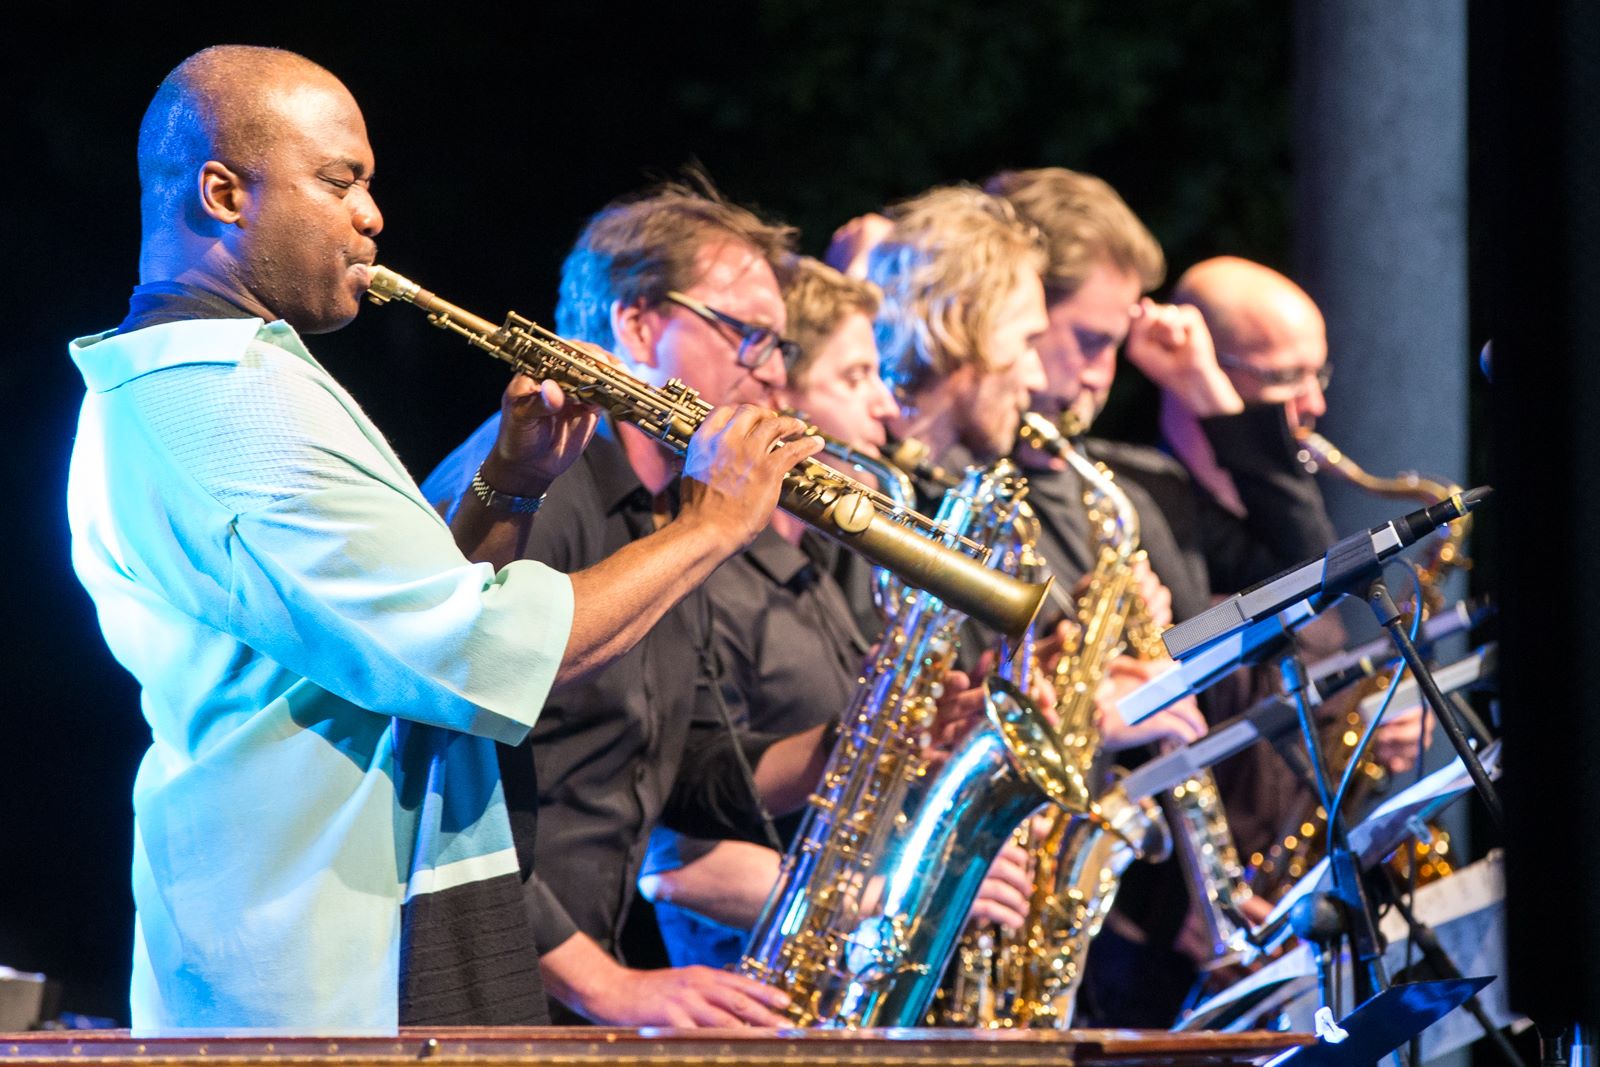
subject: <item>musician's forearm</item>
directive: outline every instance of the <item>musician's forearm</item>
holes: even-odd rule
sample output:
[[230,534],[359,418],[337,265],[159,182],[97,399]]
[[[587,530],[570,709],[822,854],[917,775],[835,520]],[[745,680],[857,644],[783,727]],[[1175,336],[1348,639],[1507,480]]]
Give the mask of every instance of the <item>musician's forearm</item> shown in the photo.
[[827,727],[823,725],[783,739],[771,745],[762,755],[754,770],[757,789],[767,807],[776,814],[784,814],[798,809],[806,802],[821,776],[830,751],[823,741]]
[[641,639],[672,607],[706,578],[739,544],[699,523],[677,520],[647,537],[628,545],[598,564],[571,575],[574,599],[573,625],[556,683],[568,683],[606,665]]

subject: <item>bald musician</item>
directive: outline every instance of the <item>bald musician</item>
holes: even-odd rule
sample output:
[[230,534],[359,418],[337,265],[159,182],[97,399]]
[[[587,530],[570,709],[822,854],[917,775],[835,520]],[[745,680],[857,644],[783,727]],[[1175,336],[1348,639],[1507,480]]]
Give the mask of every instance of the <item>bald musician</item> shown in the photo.
[[751,410],[714,412],[691,446],[682,511],[653,535],[571,577],[516,556],[546,487],[586,446],[596,415],[547,384],[516,379],[503,394],[501,428],[452,527],[440,520],[375,426],[306,348],[302,336],[338,330],[356,316],[383,223],[371,191],[375,163],[357,102],[330,72],[292,52],[230,45],[191,55],[160,84],[141,125],[138,149],[143,232],[138,284],[122,325],[69,346],[87,385],[68,483],[74,567],[95,602],[110,650],[138,679],[153,740],[135,782],[133,1025],[141,1033],[271,1027],[306,1031],[393,1030],[398,1023],[535,1023],[547,1017],[493,745],[526,737],[552,685],[610,662],[770,519],[784,469],[816,449],[815,441],[768,449],[800,424]]
[[[1197,307],[1211,332],[1216,362],[1228,382],[1217,389],[1216,407],[1230,410],[1280,405],[1289,430],[1310,429],[1326,411],[1325,391],[1331,380],[1324,319],[1313,301],[1297,284],[1273,269],[1238,257],[1216,257],[1198,263],[1183,274],[1174,289],[1174,302]],[[1197,407],[1169,388],[1163,393],[1161,415],[1162,434],[1202,486],[1234,513],[1242,515],[1245,509],[1230,476],[1217,465],[1215,453],[1199,429]]]
[[[1294,432],[1312,429],[1327,410],[1326,392],[1332,379],[1324,317],[1312,298],[1290,278],[1257,262],[1226,256],[1204,260],[1185,271],[1174,288],[1173,301],[1197,308],[1212,336],[1216,363],[1225,375],[1243,419],[1263,419],[1277,431],[1278,448],[1266,452],[1280,463],[1293,450]],[[1239,458],[1220,459],[1212,437],[1203,429],[1194,404],[1168,388],[1162,394],[1161,427],[1167,445],[1206,496],[1228,514],[1250,521],[1251,515],[1238,490]],[[1271,515],[1256,516],[1251,528],[1274,526],[1286,535],[1278,553],[1293,553],[1292,563],[1322,552],[1321,537],[1335,534],[1317,489],[1295,461],[1293,470],[1270,475],[1289,489]],[[1397,774],[1415,764],[1419,740],[1431,739],[1433,722],[1418,706],[1387,716],[1374,736],[1372,757]],[[1236,589],[1266,576],[1254,567],[1229,575]],[[1303,531],[1304,542],[1295,542],[1294,531]],[[1217,401],[1231,407],[1231,397]],[[1313,533],[1320,524],[1327,533]]]

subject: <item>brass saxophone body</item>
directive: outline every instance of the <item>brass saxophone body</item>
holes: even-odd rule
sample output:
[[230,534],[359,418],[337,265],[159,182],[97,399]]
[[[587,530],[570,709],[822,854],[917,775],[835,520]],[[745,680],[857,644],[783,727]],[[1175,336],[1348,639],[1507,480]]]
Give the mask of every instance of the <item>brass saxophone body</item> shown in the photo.
[[[1242,906],[1254,895],[1245,874],[1214,775],[1205,768],[1160,799],[1173,848],[1178,857],[1208,935],[1211,961],[1221,963],[1236,955],[1238,940],[1250,925]],[[1164,657],[1165,650],[1143,598],[1134,591],[1129,594],[1125,631],[1126,649],[1134,657],[1147,661]],[[1090,466],[1107,477],[1110,492],[1109,472],[1072,448],[1067,437],[1082,434],[1084,427],[1072,424],[1069,411],[1064,433],[1049,438],[1050,424],[1033,428],[1035,447],[1066,460],[1088,481]],[[1138,538],[1137,511],[1123,493],[1116,498],[1118,506],[1134,517],[1129,536]],[[1091,504],[1091,526],[1097,522],[1096,513]]]
[[[1169,847],[1166,825],[1155,802],[1131,800],[1115,782],[1083,812],[1052,811],[1038,841],[1023,837],[1034,863],[1034,887],[1025,924],[1015,933],[990,925],[971,932],[965,939],[934,1021],[947,1025],[990,1028],[1070,1026],[1087,950],[1113,903],[1124,870],[1139,857],[1161,858]],[[1055,679],[1058,742],[1067,760],[1087,779],[1100,747],[1095,720],[1095,695],[1108,662],[1121,649],[1131,616],[1143,610],[1133,585],[1138,549],[1138,515],[1107,473],[1072,447],[1049,422],[1031,413],[1025,416],[1021,434],[1031,445],[1060,456],[1085,480],[1091,530],[1098,544],[1096,564],[1077,606],[1077,635],[1057,664]]]
[[[1274,844],[1264,853],[1250,857],[1250,877],[1258,895],[1275,900],[1319,859],[1325,848],[1327,814],[1314,798],[1289,814]],[[1387,479],[1370,474],[1324,436],[1305,429],[1295,431],[1301,447],[1299,458],[1312,472],[1325,471],[1380,497],[1434,504],[1462,491],[1460,486],[1406,471]],[[1470,515],[1448,525],[1434,540],[1418,571],[1422,604],[1412,606],[1426,618],[1443,608],[1443,582],[1450,572],[1472,566],[1464,548],[1472,522]],[[1408,853],[1397,853],[1394,863],[1401,877],[1408,876],[1407,865],[1415,862],[1419,884],[1451,874],[1448,833],[1430,823],[1431,839],[1415,841]],[[1354,708],[1331,725],[1323,740],[1324,760],[1329,776],[1342,775],[1365,724],[1359,711]],[[1387,781],[1387,771],[1368,758],[1357,769],[1346,805],[1352,811]],[[1354,702],[1389,685],[1390,676],[1383,673],[1361,684]]]
[[[1082,810],[1088,805],[1087,788],[1057,751],[1048,724],[1021,692],[1000,678],[990,680],[985,721],[962,739],[937,772],[929,768],[923,741],[954,654],[961,613],[925,592],[907,593],[871,657],[825,771],[738,967],[741,973],[788,991],[796,1024],[835,1027],[920,1025],[988,865],[1019,822],[1044,802]],[[1022,489],[1008,462],[973,472],[942,501],[937,520],[948,529],[985,540],[1000,538],[1015,519]]]
[[[812,458],[786,473],[779,502],[786,510],[877,565],[888,568],[909,585],[924,590],[1013,638],[1024,632],[1041,605],[1048,587],[1028,584],[984,565],[985,548],[969,540],[951,539],[925,517]],[[371,268],[368,298],[379,305],[395,298],[425,310],[433,324],[450,331],[530,377],[555,381],[569,396],[599,406],[680,454],[687,450],[690,438],[712,409],[696,392],[677,379],[656,388],[513,312],[499,326],[462,309],[385,267]]]

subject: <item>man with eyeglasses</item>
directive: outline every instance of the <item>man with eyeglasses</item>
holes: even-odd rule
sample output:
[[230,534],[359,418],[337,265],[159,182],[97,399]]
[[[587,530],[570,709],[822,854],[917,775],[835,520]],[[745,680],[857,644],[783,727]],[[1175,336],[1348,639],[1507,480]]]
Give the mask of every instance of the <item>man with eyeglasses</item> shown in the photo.
[[[552,1006],[558,1022],[683,1026],[784,1025],[785,995],[733,973],[703,966],[645,970],[621,963],[625,951],[643,947],[626,927],[651,830],[659,823],[698,837],[766,840],[761,808],[779,815],[799,809],[816,784],[831,744],[824,725],[784,735],[728,725],[743,714],[739,675],[719,661],[713,584],[749,574],[742,566],[714,575],[651,630],[635,649],[601,672],[554,690],[526,746],[502,752],[502,774],[526,874],[525,887],[547,989],[568,1011]],[[712,404],[780,408],[786,377],[786,309],[775,271],[788,255],[792,233],[708,192],[672,185],[606,207],[589,222],[563,267],[556,328],[565,337],[604,346],[654,386],[678,378]],[[560,569],[580,569],[589,558],[610,555],[665,523],[676,510],[677,464],[634,427],[606,422],[580,460],[553,485],[523,554]],[[832,649],[802,615],[830,609],[820,602],[832,587],[813,586],[793,598],[786,642],[817,648],[813,671],[791,673],[791,684],[808,685],[815,694],[847,692],[859,662],[847,641]],[[423,484],[431,500],[457,499],[494,434],[493,418]],[[818,675],[831,670],[844,682],[830,688]],[[773,628],[777,620],[749,618],[747,626]],[[726,721],[716,695],[731,695]],[[770,600],[762,610],[769,616],[783,607]]]
[[[799,806],[820,772],[820,730],[783,741],[772,735],[734,737],[725,730],[696,724],[704,693],[702,652],[710,618],[702,586],[669,612],[634,648],[604,669],[553,690],[527,743],[501,752],[502,772],[543,974],[555,1021],[642,1025],[780,1025],[783,996],[738,976],[705,968],[642,971],[619,963],[633,887],[651,830],[659,818],[711,838],[759,831],[740,759],[747,757],[764,802],[778,810]],[[784,304],[772,266],[790,249],[791,230],[765,223],[748,211],[685,186],[672,185],[608,206],[590,220],[563,266],[556,327],[563,337],[607,348],[635,375],[656,386],[678,378],[711,404],[776,409],[775,391],[784,384]],[[667,524],[678,510],[679,461],[635,428],[605,419],[581,459],[552,486],[521,555],[564,570],[611,555]],[[469,475],[495,438],[495,416],[454,453],[422,486],[431,501],[462,499]],[[693,780],[678,773],[686,765],[697,769]]]
[[1169,387],[1163,393],[1161,423],[1165,440],[1201,486],[1229,511],[1242,516],[1247,510],[1235,483],[1199,424],[1208,403],[1225,414],[1255,411],[1275,421],[1279,411],[1287,434],[1310,429],[1326,409],[1325,392],[1332,376],[1323,317],[1310,297],[1290,279],[1266,266],[1236,257],[1217,257],[1197,263],[1182,275],[1174,289],[1174,302],[1197,308],[1212,336],[1216,362],[1226,381],[1216,381],[1213,397],[1198,402]]

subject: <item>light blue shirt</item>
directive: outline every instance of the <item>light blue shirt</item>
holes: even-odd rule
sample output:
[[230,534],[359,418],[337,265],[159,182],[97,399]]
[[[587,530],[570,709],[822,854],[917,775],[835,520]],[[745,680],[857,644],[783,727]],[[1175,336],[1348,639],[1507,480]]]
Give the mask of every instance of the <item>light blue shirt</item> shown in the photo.
[[72,458],[68,495],[74,568],[95,601],[106,640],[118,660],[139,680],[152,739],[135,784],[133,1025],[143,1033],[261,1027],[320,1032],[395,1029],[401,904],[411,896],[517,871],[492,743],[521,741],[539,713],[565,648],[573,612],[570,580],[537,562],[518,561],[500,571],[467,561],[377,429],[283,322],[231,319],[184,321],[79,339],[69,349],[88,386]]

